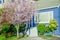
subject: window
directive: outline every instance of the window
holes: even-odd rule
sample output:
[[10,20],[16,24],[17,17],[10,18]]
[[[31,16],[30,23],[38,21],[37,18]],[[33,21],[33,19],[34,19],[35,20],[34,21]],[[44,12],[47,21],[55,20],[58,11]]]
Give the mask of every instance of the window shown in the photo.
[[50,19],[53,19],[53,11],[49,11],[51,12],[47,12],[37,13],[35,15],[34,21],[35,19],[35,23],[49,23]]

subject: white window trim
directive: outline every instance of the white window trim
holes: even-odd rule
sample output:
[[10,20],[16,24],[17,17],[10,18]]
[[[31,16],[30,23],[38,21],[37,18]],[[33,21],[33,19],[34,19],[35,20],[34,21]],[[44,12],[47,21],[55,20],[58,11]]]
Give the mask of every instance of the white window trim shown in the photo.
[[[53,11],[48,11],[48,12],[36,13],[35,16],[34,21],[36,20],[36,15],[41,14],[48,13],[52,13],[52,18],[51,19],[53,19]],[[36,23],[49,23],[49,21],[46,22],[35,22]],[[50,20],[50,16],[49,17],[48,15],[49,19]]]

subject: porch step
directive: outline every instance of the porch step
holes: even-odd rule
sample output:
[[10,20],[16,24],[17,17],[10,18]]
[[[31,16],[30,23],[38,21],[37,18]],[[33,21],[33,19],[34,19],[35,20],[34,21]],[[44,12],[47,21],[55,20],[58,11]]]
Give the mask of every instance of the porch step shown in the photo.
[[27,33],[30,38],[31,37],[38,37],[38,34],[37,27],[34,27],[30,29],[30,34],[28,29]]

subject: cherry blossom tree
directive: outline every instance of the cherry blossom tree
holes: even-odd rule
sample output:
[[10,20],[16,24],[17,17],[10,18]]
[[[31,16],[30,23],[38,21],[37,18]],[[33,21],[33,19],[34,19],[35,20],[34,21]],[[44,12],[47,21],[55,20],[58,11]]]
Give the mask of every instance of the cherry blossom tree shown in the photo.
[[4,8],[0,8],[0,32],[2,29],[3,24],[2,26],[2,24],[4,20]]
[[34,1],[24,0],[13,0],[15,1],[8,0],[8,2],[4,4],[5,12],[5,19],[8,23],[12,23],[12,24],[16,25],[17,31],[17,37],[19,37],[18,34],[19,36],[18,32],[19,34],[19,29],[18,31],[19,27],[19,23],[28,23],[30,21],[36,10],[34,9],[36,8],[35,3]]

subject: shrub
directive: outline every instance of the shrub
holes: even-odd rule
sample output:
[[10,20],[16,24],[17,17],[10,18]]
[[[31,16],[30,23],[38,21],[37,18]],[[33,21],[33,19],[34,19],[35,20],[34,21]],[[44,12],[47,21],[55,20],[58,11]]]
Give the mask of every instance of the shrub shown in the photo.
[[52,20],[50,20],[50,22],[48,26],[49,26],[51,33],[52,31],[53,37],[54,35],[54,31],[57,29],[58,25],[57,21],[54,19]]
[[2,33],[7,33],[10,27],[10,24],[4,24],[2,28]]
[[22,23],[22,24],[19,25],[19,32],[22,32],[24,34],[22,36],[24,37],[25,36],[25,32],[23,31],[25,31],[25,27],[26,25]]
[[2,29],[2,33],[5,34],[6,37],[10,37],[13,33],[13,36],[16,31],[16,29],[14,25],[12,24],[4,24]]
[[52,20],[50,20],[49,24],[38,24],[37,28],[39,33],[39,34],[43,35],[45,33],[53,32],[52,33],[54,36],[54,31],[57,29],[58,25],[57,21],[54,19]]
[[54,19],[52,20],[50,20],[49,27],[52,32],[57,29],[58,25],[57,21]]
[[38,29],[38,33],[41,35],[43,35],[45,31],[45,24],[38,24],[37,29]]
[[23,23],[19,25],[19,32],[21,32],[25,31],[25,23],[24,25]]
[[[2,27],[2,31],[1,29],[2,34],[5,34],[6,37],[10,37],[11,36],[16,35],[17,31],[15,26],[12,24],[4,23]],[[25,24],[20,24],[19,27],[19,32],[22,32],[24,35],[25,28]]]
[[9,28],[8,32],[15,33],[17,32],[15,26],[12,24],[10,24],[10,28]]
[[51,31],[48,25],[46,26],[45,27],[45,33],[47,33],[51,32]]

